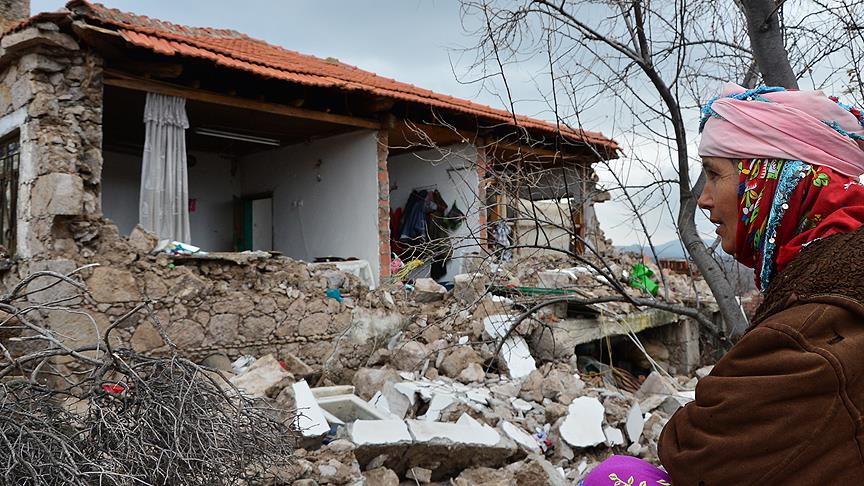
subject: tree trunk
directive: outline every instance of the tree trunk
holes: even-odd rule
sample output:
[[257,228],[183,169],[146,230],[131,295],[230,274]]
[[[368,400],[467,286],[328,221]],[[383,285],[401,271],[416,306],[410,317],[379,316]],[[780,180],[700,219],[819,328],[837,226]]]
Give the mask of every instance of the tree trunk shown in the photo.
[[738,3],[746,18],[747,28],[753,54],[763,78],[765,84],[769,86],[780,86],[790,89],[798,89],[798,84],[788,58],[788,53],[785,47],[778,12],[778,4],[773,0],[742,0]]

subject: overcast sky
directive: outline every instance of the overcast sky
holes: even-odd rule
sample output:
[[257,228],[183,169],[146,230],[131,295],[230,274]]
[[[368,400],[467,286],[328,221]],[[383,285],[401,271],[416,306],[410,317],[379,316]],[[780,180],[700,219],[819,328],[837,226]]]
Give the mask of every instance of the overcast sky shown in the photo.
[[[507,106],[499,96],[474,84],[464,84],[465,72],[472,55],[463,51],[476,43],[464,25],[458,0],[250,0],[102,0],[103,5],[185,25],[230,28],[289,49],[322,57],[332,57],[372,72],[439,92],[502,108]],[[644,238],[621,215],[628,212],[620,203],[609,202],[597,206],[598,217],[605,232],[618,245],[644,242]],[[530,81],[531,73],[509,72],[508,77],[517,103],[516,112],[553,121],[555,115],[537,101],[536,88]],[[627,134],[615,133],[611,109],[583,119],[584,128],[603,132],[608,136],[627,138]],[[660,243],[677,238],[670,220],[657,217],[651,223],[656,242]],[[59,0],[31,0],[32,13],[62,9],[66,2]],[[671,167],[663,155],[650,147],[643,148],[647,156]],[[710,238],[714,228],[704,225],[706,238]],[[472,19],[467,19],[469,30]]]

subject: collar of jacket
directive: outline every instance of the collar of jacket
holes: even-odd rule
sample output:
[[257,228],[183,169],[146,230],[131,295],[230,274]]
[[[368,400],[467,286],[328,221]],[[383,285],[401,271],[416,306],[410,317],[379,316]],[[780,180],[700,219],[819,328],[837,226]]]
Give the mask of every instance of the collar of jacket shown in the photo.
[[772,281],[748,331],[770,316],[794,305],[813,302],[823,302],[848,308],[852,311],[864,316],[864,227],[851,233],[833,235],[813,243],[806,248],[782,271]]

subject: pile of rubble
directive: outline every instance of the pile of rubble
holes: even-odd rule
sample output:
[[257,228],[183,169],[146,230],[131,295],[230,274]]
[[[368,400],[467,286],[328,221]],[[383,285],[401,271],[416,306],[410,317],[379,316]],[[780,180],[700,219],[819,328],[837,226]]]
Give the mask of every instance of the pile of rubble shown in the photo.
[[[360,368],[353,376],[352,384],[310,388],[306,379],[314,377],[315,371],[295,357],[280,361],[271,356],[222,363],[223,370],[237,373],[231,382],[252,396],[271,397],[277,405],[300,413],[297,425],[303,437],[296,466],[281,472],[277,484],[389,485],[408,484],[509,485],[573,484],[612,453],[633,455],[657,462],[656,440],[667,420],[681,406],[692,399],[697,378],[672,378],[653,371],[634,394],[618,388],[604,374],[580,373],[574,363],[548,363],[536,368],[533,358],[517,348],[493,358],[483,348],[500,338],[495,326],[507,322],[506,316],[487,316],[484,344],[472,343],[466,336],[451,336],[453,343],[442,338],[429,345],[419,341],[395,339],[378,351],[379,366]],[[707,369],[696,372],[703,377]]]

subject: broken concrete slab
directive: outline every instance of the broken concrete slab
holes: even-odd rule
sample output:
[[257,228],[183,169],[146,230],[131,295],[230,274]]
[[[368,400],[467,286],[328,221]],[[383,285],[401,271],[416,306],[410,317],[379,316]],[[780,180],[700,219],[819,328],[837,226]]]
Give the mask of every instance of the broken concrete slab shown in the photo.
[[358,420],[387,420],[396,418],[393,414],[384,412],[370,405],[355,395],[351,394],[344,395],[335,395],[323,397],[316,397],[319,406],[325,411],[331,414],[344,423],[347,423]]
[[645,422],[641,408],[638,402],[632,405],[628,412],[625,427],[627,436],[631,442],[638,443],[643,431],[644,423]]
[[304,379],[291,385],[294,392],[296,407],[298,412],[297,421],[297,426],[302,435],[307,438],[319,437],[325,435],[330,431],[330,427],[309,386]]
[[592,447],[605,442],[606,437],[603,431],[603,422],[605,410],[599,400],[593,397],[584,396],[575,399],[568,407],[568,414],[561,425],[560,430],[561,437],[572,447],[581,448]]
[[347,430],[350,440],[357,446],[358,450],[362,448],[367,448],[371,446],[407,446],[413,442],[413,438],[409,431],[406,423],[402,420],[391,419],[393,420],[357,420],[348,424]]
[[[511,378],[522,378],[527,376],[536,369],[536,363],[524,338],[517,335],[510,335],[503,343],[499,357]],[[492,339],[499,341],[505,337],[513,325],[513,320],[511,316],[499,314],[489,316],[483,319],[484,330]]]
[[506,420],[500,423],[499,426],[506,436],[512,440],[527,454],[541,454],[542,452],[537,440],[531,435],[519,427]]
[[460,424],[445,423],[416,420],[406,420],[410,433],[418,443],[431,443],[435,442],[452,446],[476,446],[495,447],[501,440],[500,435],[493,429],[467,427]]
[[613,427],[609,426],[605,426],[603,430],[606,437],[606,443],[611,447],[625,445],[626,443],[624,436],[620,429]]

